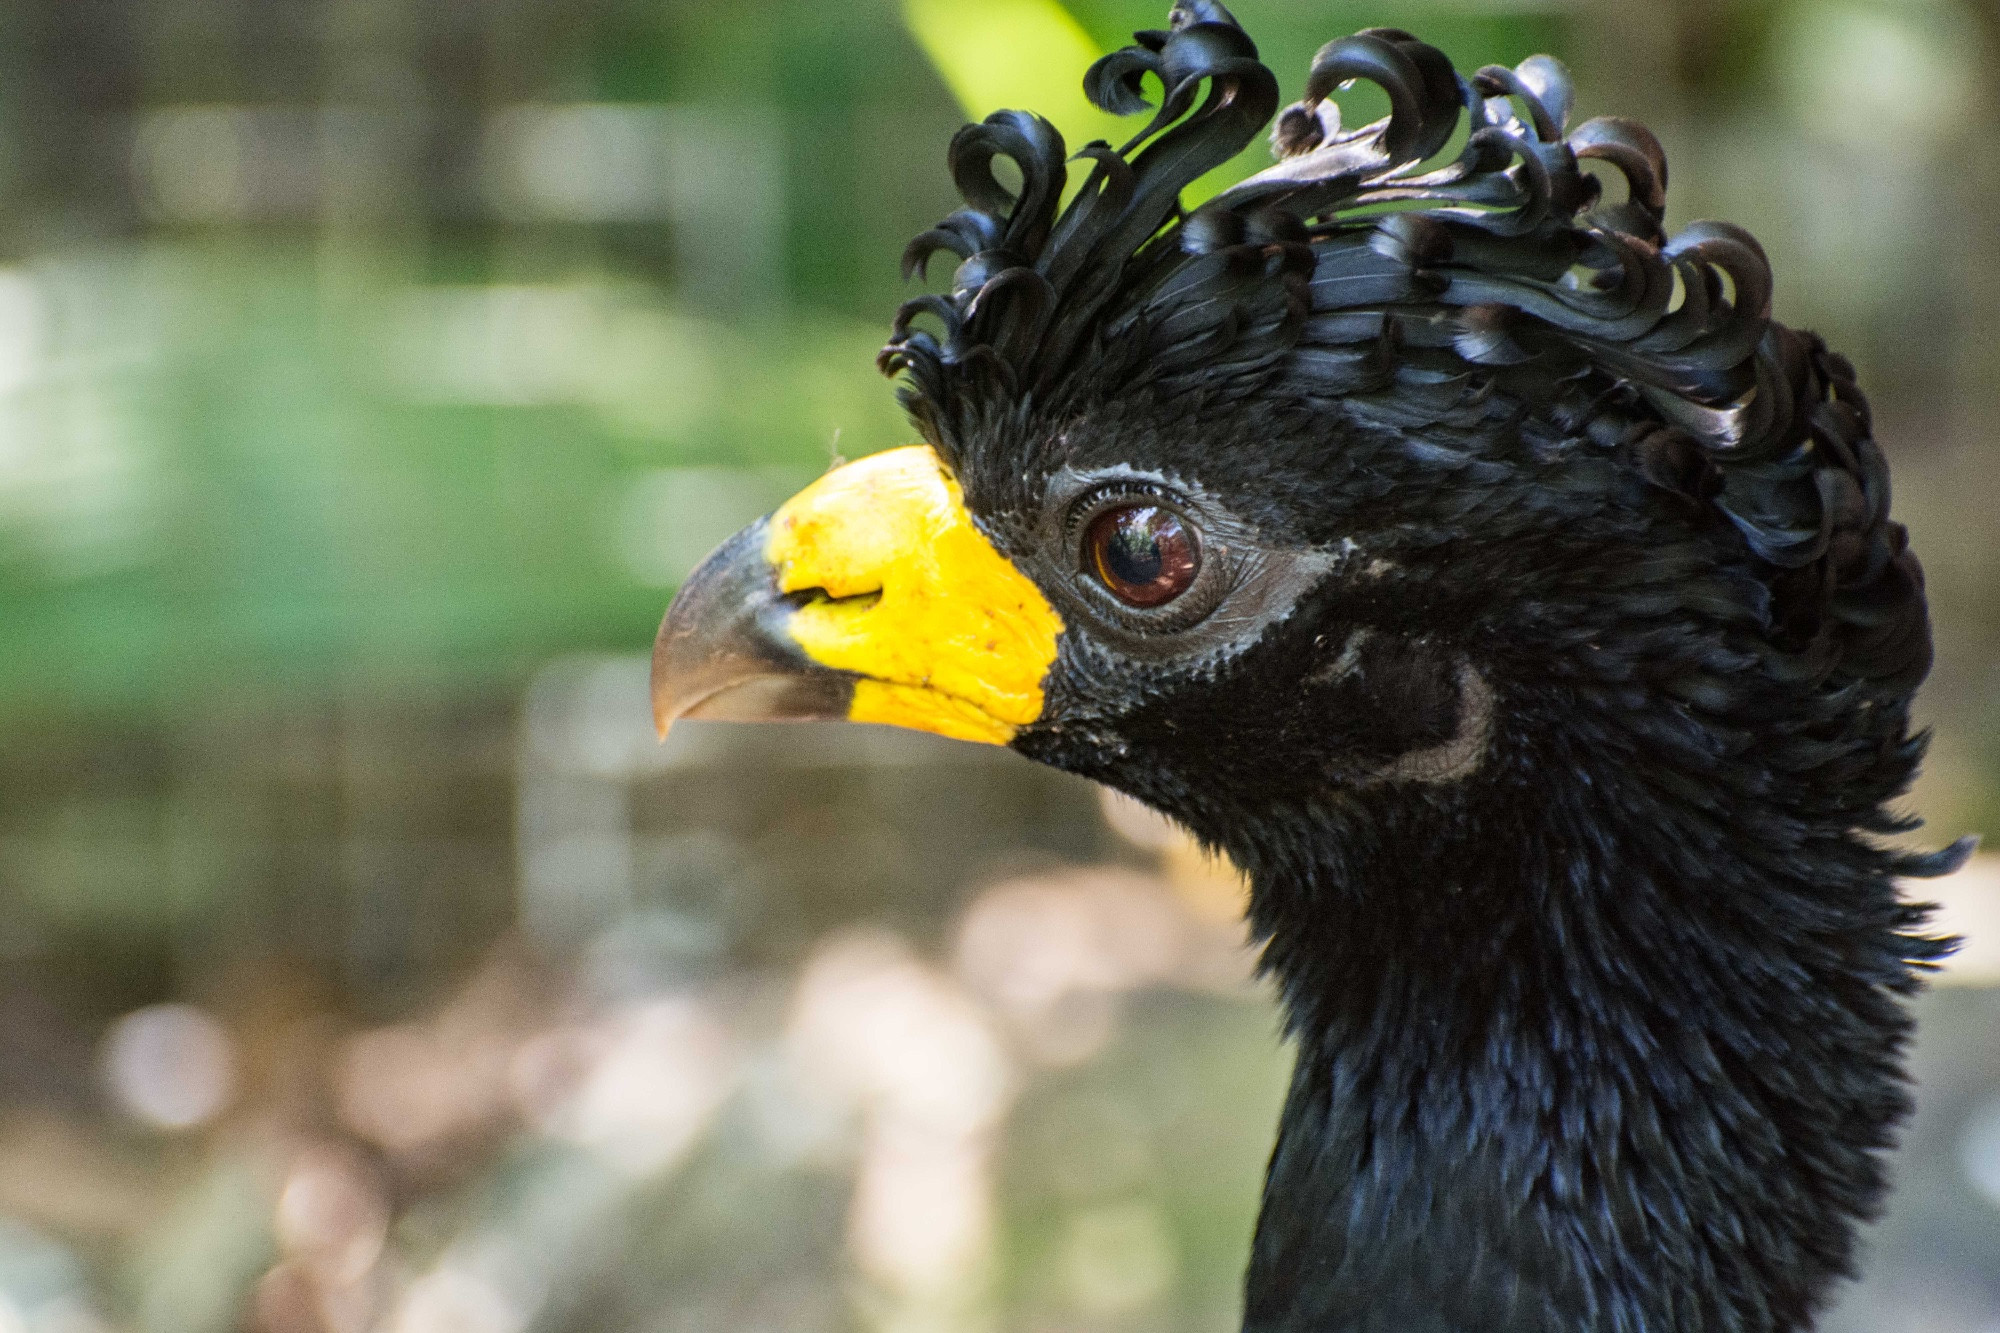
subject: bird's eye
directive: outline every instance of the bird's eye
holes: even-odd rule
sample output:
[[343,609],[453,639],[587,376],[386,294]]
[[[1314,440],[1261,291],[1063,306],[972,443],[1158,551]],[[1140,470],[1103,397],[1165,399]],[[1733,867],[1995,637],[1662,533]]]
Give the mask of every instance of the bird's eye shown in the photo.
[[1091,520],[1083,542],[1086,565],[1115,597],[1136,608],[1160,607],[1180,596],[1193,584],[1201,561],[1193,530],[1172,511],[1156,505],[1129,505],[1104,512]]

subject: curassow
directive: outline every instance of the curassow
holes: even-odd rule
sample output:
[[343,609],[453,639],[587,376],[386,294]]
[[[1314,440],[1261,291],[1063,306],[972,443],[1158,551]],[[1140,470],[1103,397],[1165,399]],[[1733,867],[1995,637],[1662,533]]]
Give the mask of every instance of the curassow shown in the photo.
[[[1241,150],[1278,111],[1277,81],[1221,4],[1189,0],[1086,78],[1099,107],[1137,113],[1148,76],[1164,96],[1131,144],[1066,149],[1046,120],[1007,110],[957,134],[948,162],[967,205],[910,245],[906,271],[945,251],[960,259],[949,293],[908,302],[881,357],[925,442],[841,466],[711,555],[674,600],[654,650],[656,720],[847,717],[992,742],[1119,789],[1174,817],[1248,873],[1251,927],[1280,988],[1297,1061],[1249,1261],[1245,1328],[1260,1333],[1736,1333],[1809,1327],[1884,1190],[1883,1154],[1906,1107],[1904,998],[1945,950],[1894,883],[1955,868],[1966,847],[1923,857],[1882,844],[1923,749],[1908,708],[1932,655],[1923,587],[1851,367],[1816,337],[1773,322],[1769,263],[1752,236],[1721,222],[1664,230],[1667,163],[1642,125],[1602,118],[1568,131],[1572,85],[1551,58],[1463,75],[1402,30],[1372,30],[1328,44],[1271,133],[1278,164],[1188,211],[1182,189]],[[1330,93],[1357,78],[1387,92],[1388,118],[1346,130]]]

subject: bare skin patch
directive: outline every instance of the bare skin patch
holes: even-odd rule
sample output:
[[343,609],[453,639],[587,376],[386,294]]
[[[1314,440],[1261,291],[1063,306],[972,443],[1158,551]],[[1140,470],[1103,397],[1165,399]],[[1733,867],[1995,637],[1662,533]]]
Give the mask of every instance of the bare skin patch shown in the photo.
[[1300,679],[1311,709],[1322,720],[1323,772],[1337,784],[1357,786],[1412,782],[1441,783],[1459,780],[1477,771],[1489,746],[1495,710],[1494,693],[1482,675],[1460,654],[1423,636],[1411,637],[1360,624],[1341,637],[1323,634],[1313,645],[1320,662]]
[[1441,744],[1407,752],[1377,772],[1375,781],[1441,783],[1459,781],[1477,772],[1490,745],[1496,701],[1491,687],[1470,663],[1460,665],[1457,675],[1459,694],[1457,724],[1453,735]]
[[1307,681],[1312,684],[1337,682],[1353,675],[1360,667],[1362,650],[1373,633],[1369,627],[1361,627],[1352,631],[1335,659],[1314,671]]

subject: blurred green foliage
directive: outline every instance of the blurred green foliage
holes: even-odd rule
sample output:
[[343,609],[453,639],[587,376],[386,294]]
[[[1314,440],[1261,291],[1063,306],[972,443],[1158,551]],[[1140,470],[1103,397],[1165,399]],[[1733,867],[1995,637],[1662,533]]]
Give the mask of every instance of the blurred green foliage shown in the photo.
[[[5,91],[12,187],[0,193],[0,230],[17,262],[0,302],[12,386],[0,406],[0,712],[170,716],[225,693],[248,697],[516,683],[553,652],[643,644],[673,578],[643,552],[647,476],[659,469],[718,465],[806,470],[908,438],[891,393],[869,364],[902,289],[894,265],[902,242],[952,205],[940,159],[959,112],[895,4],[648,5],[600,3],[427,11],[347,2],[301,10],[245,4],[108,6],[86,21],[55,6],[18,5]],[[1161,19],[1149,2],[948,7],[913,2],[907,14],[966,61],[991,58],[981,89],[998,100],[1042,106],[1049,86],[1074,88],[1090,55]],[[1569,19],[1554,7],[1437,11],[1425,31],[1465,63],[1564,49]],[[1331,30],[1387,21],[1395,7],[1270,3],[1251,16],[1269,62],[1293,84]],[[986,42],[1018,21],[1067,23],[1065,47]],[[620,108],[640,114],[562,125],[549,107]],[[1258,147],[1217,180],[1255,169]],[[56,70],[56,44],[85,43]],[[660,128],[665,146],[627,142]]]

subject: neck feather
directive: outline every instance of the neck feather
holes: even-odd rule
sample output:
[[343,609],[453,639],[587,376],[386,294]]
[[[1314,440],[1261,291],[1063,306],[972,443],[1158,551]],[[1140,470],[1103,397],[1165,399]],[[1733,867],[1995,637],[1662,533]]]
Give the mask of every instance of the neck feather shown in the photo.
[[[1807,1328],[1835,1278],[1850,1272],[1854,1229],[1883,1193],[1882,1154],[1908,1104],[1900,1068],[1913,966],[1944,947],[1912,936],[1922,913],[1896,902],[1893,875],[1945,867],[1883,852],[1852,832],[1874,805],[1809,814],[1769,803],[1704,800],[1671,765],[1612,767],[1547,731],[1501,739],[1495,753],[1520,756],[1454,785],[1390,784],[1254,823],[1256,833],[1229,849],[1253,876],[1253,921],[1283,991],[1298,1058],[1249,1271],[1248,1331],[1469,1330],[1777,1331]],[[1721,795],[1757,776],[1739,775],[1708,787]]]

